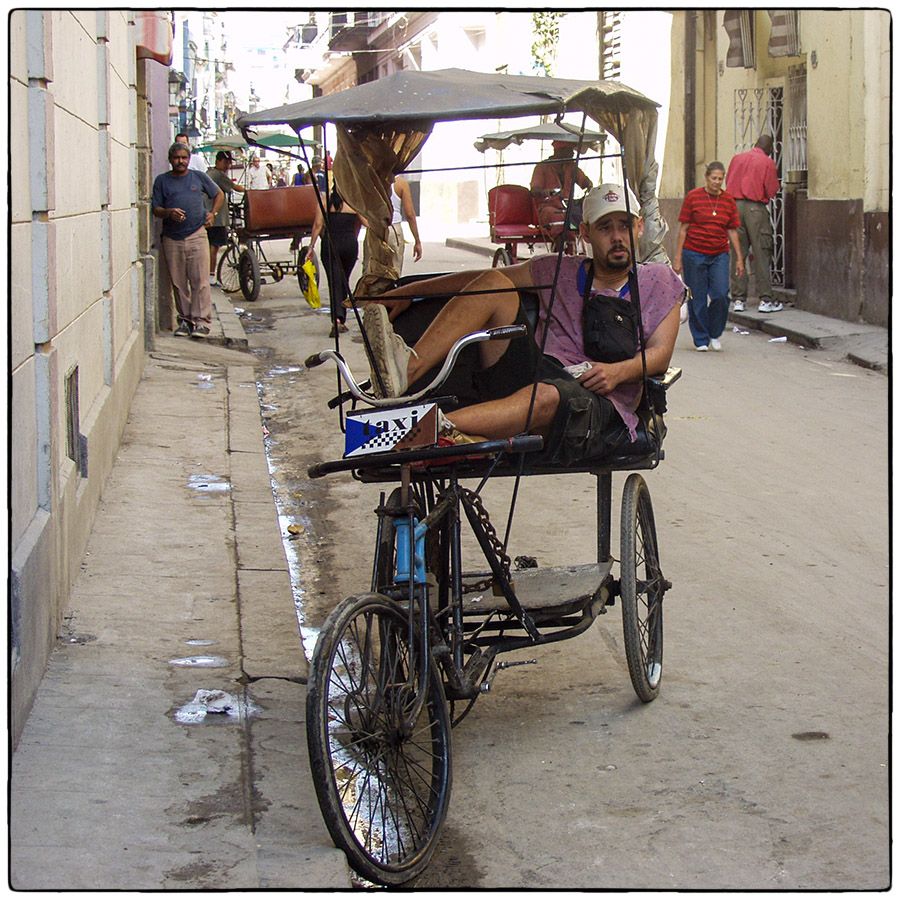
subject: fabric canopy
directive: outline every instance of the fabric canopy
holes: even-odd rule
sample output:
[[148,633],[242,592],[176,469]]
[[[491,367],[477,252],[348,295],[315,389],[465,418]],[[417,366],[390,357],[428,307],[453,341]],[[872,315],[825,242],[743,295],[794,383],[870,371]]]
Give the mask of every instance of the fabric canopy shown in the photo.
[[582,134],[579,127],[557,123],[546,123],[523,128],[483,135],[474,144],[476,149],[483,152],[489,149],[502,150],[514,143],[519,145],[528,140],[553,141],[563,141],[582,148],[597,149],[605,140],[606,136],[603,132],[586,131]]
[[333,166],[334,177],[344,199],[368,220],[367,239],[371,267],[356,287],[359,294],[382,292],[398,277],[386,238],[392,214],[390,191],[391,177],[402,172],[424,143],[436,122],[445,121],[505,118],[583,112],[614,137],[624,149],[626,175],[639,197],[645,225],[640,251],[641,260],[667,260],[662,244],[667,228],[660,215],[655,191],[658,169],[654,156],[658,104],[618,82],[584,81],[533,76],[500,75],[451,69],[428,72],[405,71],[336,93],[243,116],[237,123],[245,135],[253,128],[284,123],[297,132],[308,126],[333,123],[337,129],[338,147]]

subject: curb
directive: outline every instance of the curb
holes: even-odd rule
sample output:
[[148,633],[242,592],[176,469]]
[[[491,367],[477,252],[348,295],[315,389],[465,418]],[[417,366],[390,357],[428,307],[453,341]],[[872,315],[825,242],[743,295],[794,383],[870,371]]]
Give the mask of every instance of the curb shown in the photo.
[[213,306],[222,329],[222,338],[216,337],[211,338],[211,342],[240,349],[248,349],[248,343],[246,334],[230,300],[219,290],[215,290],[212,297]]
[[485,246],[481,244],[463,239],[455,238],[447,238],[445,241],[445,247],[464,250],[492,258],[499,246],[497,247]]

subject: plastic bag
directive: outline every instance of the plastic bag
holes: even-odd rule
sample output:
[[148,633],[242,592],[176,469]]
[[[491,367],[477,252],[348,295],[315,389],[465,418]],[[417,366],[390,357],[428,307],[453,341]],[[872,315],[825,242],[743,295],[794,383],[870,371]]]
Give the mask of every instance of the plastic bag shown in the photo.
[[301,285],[305,299],[309,306],[314,309],[319,309],[321,306],[321,300],[317,284],[317,273],[312,259],[308,257],[300,268],[303,275],[301,281]]

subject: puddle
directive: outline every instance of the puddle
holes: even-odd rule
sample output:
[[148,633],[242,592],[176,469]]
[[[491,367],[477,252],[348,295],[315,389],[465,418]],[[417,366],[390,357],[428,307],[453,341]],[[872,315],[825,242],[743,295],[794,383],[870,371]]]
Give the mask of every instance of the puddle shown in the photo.
[[230,664],[224,657],[199,655],[180,658],[170,659],[168,664],[183,667],[226,667]]
[[270,377],[274,377],[287,374],[297,373],[302,371],[302,367],[296,366],[276,366],[268,371],[267,375]]
[[219,493],[226,492],[231,490],[231,484],[221,476],[202,474],[188,476],[188,487],[196,491],[203,493]]
[[240,721],[258,713],[259,709],[255,704],[220,690],[208,690],[202,689],[197,691],[192,701],[175,710],[173,717],[179,724],[199,724],[207,721],[214,722],[229,722]]

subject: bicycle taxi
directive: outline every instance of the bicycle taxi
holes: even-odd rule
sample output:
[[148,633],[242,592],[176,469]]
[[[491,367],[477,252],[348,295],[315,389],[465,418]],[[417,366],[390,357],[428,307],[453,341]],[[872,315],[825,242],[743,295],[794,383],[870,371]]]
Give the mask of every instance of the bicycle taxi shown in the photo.
[[[305,293],[309,275],[304,266],[309,251],[301,243],[310,236],[317,206],[314,185],[272,187],[266,190],[247,190],[233,199],[229,206],[228,242],[222,249],[217,266],[216,276],[225,293],[241,292],[248,303],[258,299],[262,285],[268,277],[276,283],[291,275],[297,278],[301,293]],[[292,156],[289,148],[318,146],[317,142],[277,133],[253,134],[251,143],[283,155]],[[242,137],[226,136],[212,141],[199,149],[208,152],[219,150],[244,150],[249,144]],[[267,243],[291,239],[288,257],[283,253],[265,252]],[[313,276],[318,283],[318,268],[313,258]],[[246,174],[247,161],[241,166]]]
[[[503,245],[494,252],[492,263],[494,267],[514,264],[519,261],[519,245],[524,244],[531,252],[538,244],[550,252],[556,252],[563,243],[566,253],[576,253],[578,217],[562,218],[541,224],[537,201],[530,188],[520,183],[500,183],[488,189],[488,212],[491,243]],[[526,141],[534,141],[570,144],[582,160],[592,157],[582,155],[603,147],[607,136],[601,132],[586,132],[575,126],[552,122],[483,135],[475,143],[475,148],[482,152],[489,150],[502,151],[514,144],[519,145]],[[531,167],[534,163],[513,163],[508,165]],[[581,199],[573,201],[577,210]],[[562,197],[563,204],[568,203],[569,197]]]
[[[534,462],[543,438],[526,432],[513,438],[438,447],[436,409],[452,399],[439,394],[458,357],[477,342],[509,338],[525,328],[512,326],[473,333],[458,341],[430,386],[408,397],[383,399],[368,382],[358,382],[337,345],[307,359],[307,368],[333,361],[346,389],[329,405],[341,408],[346,450],[344,457],[311,466],[311,478],[346,472],[363,482],[394,485],[375,509],[374,556],[369,583],[335,607],[319,633],[308,680],[307,723],[311,772],[324,820],[334,841],[360,875],[381,885],[401,885],[420,875],[432,856],[450,804],[452,731],[505,665],[499,655],[572,638],[584,632],[617,601],[621,607],[627,667],[636,695],[646,703],[658,696],[662,676],[664,595],[671,586],[662,573],[650,493],[640,470],[653,469],[663,458],[665,391],[681,372],[671,370],[658,379],[645,376],[638,439],[614,455],[561,470]],[[620,143],[622,170],[638,190],[649,225],[649,253],[661,253],[662,226],[655,209],[655,103],[620,84],[446,71],[404,72],[336,94],[244,118],[240,127],[285,123],[296,129],[333,122],[339,135],[333,173],[345,196],[373,225],[386,215],[391,174],[403,172],[437,121],[580,113],[598,123]],[[594,476],[597,507],[596,559],[575,565],[514,569],[511,550],[497,532],[483,503],[483,488],[491,478],[514,478],[513,499],[522,479],[576,471]],[[611,552],[613,474],[627,473],[622,495],[618,573]],[[393,283],[389,270],[364,279],[350,295],[354,309],[382,283]],[[414,294],[415,279],[402,280]]]

